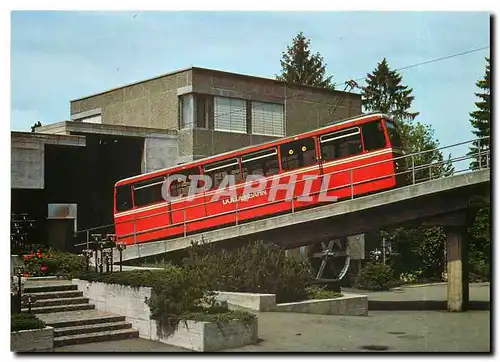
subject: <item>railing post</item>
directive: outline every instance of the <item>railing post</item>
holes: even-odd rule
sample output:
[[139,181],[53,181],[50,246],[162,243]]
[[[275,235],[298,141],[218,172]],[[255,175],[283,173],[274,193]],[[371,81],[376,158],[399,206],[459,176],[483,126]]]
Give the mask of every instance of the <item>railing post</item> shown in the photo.
[[87,251],[89,248],[89,234],[90,236],[89,231],[87,228],[86,235],[86,240],[87,246],[86,244]]
[[133,241],[135,245],[136,243],[136,219],[134,216],[133,229]]
[[354,170],[350,169],[350,178],[351,194],[351,199],[355,198],[354,197],[354,193],[353,176],[353,171]]
[[482,146],[478,145],[478,161],[479,171],[482,167],[481,156],[481,147]]
[[292,213],[294,213],[294,196],[292,196],[291,201],[291,205]]
[[411,157],[412,165],[412,184],[415,184],[415,167],[414,156],[413,153]]
[[238,204],[238,198],[237,196],[235,205],[236,209],[236,219],[235,224],[238,225],[238,209],[239,211]]
[[187,231],[186,218],[186,209],[183,209],[183,216],[184,232],[184,237],[188,236],[187,235]]

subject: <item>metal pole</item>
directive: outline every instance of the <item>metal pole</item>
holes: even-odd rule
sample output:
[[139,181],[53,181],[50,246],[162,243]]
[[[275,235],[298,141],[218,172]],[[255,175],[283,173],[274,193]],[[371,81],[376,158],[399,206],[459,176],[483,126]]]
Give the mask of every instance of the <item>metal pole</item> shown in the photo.
[[96,272],[97,274],[99,270],[98,269],[98,254],[97,245],[96,243],[95,252],[95,266]]
[[134,240],[134,244],[136,244],[136,220],[134,217],[133,229],[133,233],[134,237],[133,242]]
[[479,150],[478,155],[479,153],[478,160],[479,170],[480,170],[482,165],[481,162],[481,149],[480,147],[482,146],[478,145],[478,152]]
[[415,166],[414,157],[412,154],[411,158],[412,164],[412,184],[415,184]]
[[89,234],[90,236],[89,231],[88,229],[86,232],[86,240],[87,246],[86,244],[87,251],[89,248]]
[[291,205],[292,213],[294,213],[294,198],[292,195],[291,201]]
[[186,209],[183,210],[183,215],[184,231],[184,237],[186,237],[187,233],[186,217]]
[[235,205],[236,209],[236,225],[238,225],[238,196],[236,199],[236,207]]
[[354,193],[353,176],[353,171],[351,168],[350,173],[350,177],[351,193],[351,199],[355,198],[354,197]]
[[120,256],[120,272],[122,272],[122,251],[121,249],[119,250]]
[[385,266],[386,262],[386,251],[385,238],[384,236],[382,240],[383,248],[383,263]]

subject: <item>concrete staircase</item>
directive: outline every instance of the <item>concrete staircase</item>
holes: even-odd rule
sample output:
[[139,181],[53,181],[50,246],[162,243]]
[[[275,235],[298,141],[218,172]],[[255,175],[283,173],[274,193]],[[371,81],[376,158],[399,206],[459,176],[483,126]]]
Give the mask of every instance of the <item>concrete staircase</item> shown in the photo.
[[[95,310],[95,305],[89,303],[88,298],[83,297],[83,292],[77,290],[77,286],[67,281],[55,281],[36,284],[27,283],[24,289],[24,294],[32,296],[35,301],[31,308],[32,312],[54,329],[54,347],[76,344],[106,341],[133,338],[138,338],[139,332],[132,328],[131,323],[126,322],[124,316],[101,312]],[[28,311],[25,305],[22,311]]]

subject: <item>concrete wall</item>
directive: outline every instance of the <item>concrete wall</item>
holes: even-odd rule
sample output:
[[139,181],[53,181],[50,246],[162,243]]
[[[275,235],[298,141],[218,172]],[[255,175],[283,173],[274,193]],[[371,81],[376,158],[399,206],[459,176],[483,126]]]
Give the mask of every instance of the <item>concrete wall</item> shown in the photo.
[[158,77],[128,86],[111,90],[95,95],[75,100],[70,102],[70,114],[73,115],[100,108],[102,112],[102,124],[108,124],[125,125],[167,129],[178,129],[178,100],[177,89],[191,85],[191,70],[185,70]]
[[144,140],[143,159],[141,167],[141,172],[144,173],[150,172],[165,168],[174,166],[178,164],[178,141],[177,137],[158,134],[153,134],[147,136]]
[[[197,68],[194,68],[192,78],[192,92],[224,97],[231,97],[285,104],[286,136],[290,136],[320,127],[331,121],[350,117],[361,114],[361,96],[357,94],[305,86],[286,86],[281,82],[270,79],[261,78]],[[332,113],[337,104],[336,112]]]
[[[87,114],[91,111],[101,109],[103,126],[107,124],[147,127],[163,129],[178,129],[178,96],[184,94],[195,93],[285,104],[285,130],[287,136],[293,135],[320,127],[331,121],[361,114],[361,95],[306,86],[287,86],[276,80],[199,68],[191,68],[95,95],[72,101],[70,105],[72,118]],[[277,138],[272,137],[224,132],[202,129],[180,130],[179,141],[178,162],[183,163],[246,146],[258,144]]]
[[45,135],[41,134],[21,132],[11,132],[11,188],[26,189],[44,189],[44,156],[45,144],[52,144],[76,146],[85,146],[85,137],[73,136]]
[[128,286],[85,281],[73,278],[72,283],[78,286],[78,290],[83,292],[84,297],[89,298],[90,303],[95,304],[98,311],[109,312],[125,316],[127,321],[131,323],[133,327],[139,331],[140,338],[149,339],[197,351],[213,351],[236,347],[257,342],[258,325],[256,318],[248,324],[242,321],[231,321],[221,327],[214,323],[191,321],[179,322],[177,330],[158,333],[156,320],[150,319],[150,309],[146,302],[153,294],[152,288],[146,287],[133,288]]
[[43,329],[39,329],[11,332],[11,351],[16,352],[49,352],[53,350],[54,344],[54,331],[53,327],[48,326]]

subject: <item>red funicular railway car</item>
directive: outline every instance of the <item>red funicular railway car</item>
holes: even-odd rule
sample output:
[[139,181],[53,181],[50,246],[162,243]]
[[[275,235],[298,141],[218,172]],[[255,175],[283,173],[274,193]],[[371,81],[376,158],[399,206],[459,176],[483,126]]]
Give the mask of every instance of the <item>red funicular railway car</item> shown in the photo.
[[[114,213],[115,231],[119,240],[130,244],[165,239],[264,217],[303,208],[340,200],[395,187],[404,184],[402,159],[394,159],[403,155],[400,137],[395,124],[388,116],[379,113],[365,115],[337,122],[322,128],[295,136],[244,148],[177,166],[125,179],[116,183]],[[224,184],[228,174],[234,176],[235,184]],[[194,183],[197,194],[188,194],[189,188]],[[259,175],[259,180],[248,180],[247,175]],[[172,199],[165,197],[167,190]],[[209,181],[197,180],[199,177]]]

